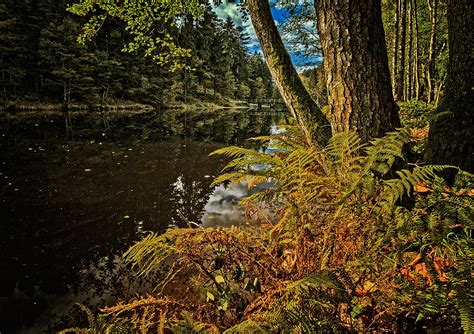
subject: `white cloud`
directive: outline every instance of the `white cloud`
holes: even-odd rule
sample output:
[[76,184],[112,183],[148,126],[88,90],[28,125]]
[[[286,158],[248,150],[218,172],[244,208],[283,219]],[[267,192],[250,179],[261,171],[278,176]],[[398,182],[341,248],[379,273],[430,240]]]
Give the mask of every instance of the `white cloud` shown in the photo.
[[237,4],[233,3],[228,3],[227,1],[223,1],[221,5],[213,7],[213,10],[220,19],[225,20],[229,17],[232,19],[235,25],[243,28],[250,38],[249,50],[260,50],[260,46],[253,26],[251,22],[250,18],[246,19],[243,18],[242,14],[239,10]]
[[[250,53],[255,51],[262,55],[262,52],[253,26],[250,18],[244,19],[236,3],[229,3],[228,1],[224,0],[220,6],[213,6],[213,10],[220,19],[225,20],[229,17],[231,18],[236,26],[243,27],[250,38],[249,49]],[[298,72],[302,72],[307,69],[315,66],[313,65],[301,64],[294,56],[294,52],[301,52],[305,50],[292,45],[293,50],[289,50],[294,62],[294,64]],[[298,36],[291,34],[281,36],[285,42],[293,39],[294,41]],[[315,29],[314,22],[307,22],[304,28],[311,29]],[[275,20],[275,23],[279,29],[282,23]],[[309,0],[300,0],[299,3],[303,3]]]

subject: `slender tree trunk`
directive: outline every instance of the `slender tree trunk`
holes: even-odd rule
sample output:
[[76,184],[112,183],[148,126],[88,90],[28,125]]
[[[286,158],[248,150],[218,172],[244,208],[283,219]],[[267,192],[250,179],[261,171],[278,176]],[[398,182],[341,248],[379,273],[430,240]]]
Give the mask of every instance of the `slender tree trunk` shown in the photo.
[[430,103],[433,101],[433,83],[435,72],[435,63],[436,53],[435,53],[437,37],[437,22],[438,0],[428,0],[428,5],[430,13],[431,19],[431,29],[429,47],[428,51],[427,70],[426,74],[427,90],[427,102]]
[[329,0],[316,0],[315,4],[318,17],[318,26],[322,47],[329,98],[331,124],[334,132],[349,130],[355,130],[365,143],[372,138],[382,136],[388,131],[393,130],[400,125],[397,106],[393,98],[390,79],[387,51],[381,13],[381,0],[356,1],[346,0],[335,1]]
[[417,101],[420,97],[420,86],[419,67],[420,69],[419,61],[420,57],[419,56],[419,30],[418,21],[417,4],[417,0],[413,0],[414,18],[415,30],[414,34],[415,38],[414,45],[415,49],[414,54],[415,59],[414,62],[414,96]]
[[248,0],[248,5],[249,13],[269,69],[281,95],[283,98],[289,110],[300,126],[309,142],[313,142],[320,146],[322,146],[326,144],[331,135],[331,128],[329,123],[325,116],[306,90],[291,61],[291,59],[283,43],[271,13],[269,2],[266,0]]
[[441,80],[438,84],[436,88],[436,92],[434,100],[434,105],[437,106],[438,106],[440,101],[441,93],[443,89],[444,84],[445,86],[446,76],[445,78]]
[[396,33],[400,34],[399,39],[399,45],[397,50],[394,50],[398,53],[397,58],[399,61],[397,68],[397,72],[395,73],[394,84],[393,91],[394,89],[394,99],[397,101],[403,100],[405,76],[406,44],[406,0],[399,0],[399,6],[398,4],[399,11],[400,23],[398,29]]
[[474,81],[474,52],[474,32],[472,28],[474,24],[474,2],[470,0],[448,0],[447,10],[449,39],[449,59],[444,100],[438,109],[438,113],[431,124],[426,160],[430,163],[455,165],[470,172],[474,172],[474,147],[473,143],[474,133],[474,115],[472,111],[474,103],[473,85]]
[[[444,86],[445,85],[446,77],[445,77],[439,80],[434,80],[434,84],[435,88],[433,94],[433,105],[438,108],[439,103],[439,99]],[[448,41],[444,40],[442,45],[436,53],[435,58],[436,56],[437,59],[438,55],[442,54],[447,47],[448,45],[447,46]]]
[[187,103],[187,70],[185,67],[183,77],[183,83],[184,99],[184,103]]
[[396,3],[395,10],[395,26],[394,39],[395,39],[393,47],[392,71],[392,90],[395,86],[395,79],[398,72],[398,58],[399,40],[400,20],[400,12],[399,8],[400,4],[400,0],[396,0],[395,3]]
[[404,100],[406,101],[412,99],[413,65],[413,0],[409,0],[408,7],[408,26],[407,24],[408,29],[407,38],[408,36],[407,47],[408,45],[407,58],[407,71],[405,89]]

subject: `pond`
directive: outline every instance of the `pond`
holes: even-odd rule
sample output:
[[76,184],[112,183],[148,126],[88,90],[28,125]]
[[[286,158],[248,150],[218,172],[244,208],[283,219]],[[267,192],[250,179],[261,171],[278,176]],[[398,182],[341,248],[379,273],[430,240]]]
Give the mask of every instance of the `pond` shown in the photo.
[[150,288],[151,282],[136,279],[121,262],[121,254],[136,241],[150,231],[161,232],[170,227],[187,226],[187,220],[201,223],[206,226],[235,224],[243,220],[242,210],[237,206],[239,199],[247,194],[246,186],[211,187],[212,180],[220,172],[227,161],[224,157],[207,156],[216,149],[233,144],[245,144],[245,139],[253,136],[269,134],[279,124],[286,121],[284,114],[267,111],[235,110],[214,111],[156,111],[116,113],[107,116],[108,130],[104,130],[104,118],[92,113],[73,113],[73,136],[66,139],[63,116],[59,113],[35,113],[1,117],[1,150],[0,174],[2,197],[0,235],[0,333],[24,333],[53,332],[64,327],[80,311],[73,305],[77,302],[97,307],[113,303],[118,298],[125,298]]

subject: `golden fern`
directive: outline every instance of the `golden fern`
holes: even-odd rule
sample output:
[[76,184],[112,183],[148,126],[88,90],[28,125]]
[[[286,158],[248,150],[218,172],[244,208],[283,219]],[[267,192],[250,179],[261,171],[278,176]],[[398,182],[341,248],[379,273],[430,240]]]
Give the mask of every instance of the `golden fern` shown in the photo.
[[75,327],[66,329],[59,332],[59,334],[64,334],[71,333],[82,334],[86,333],[97,334],[112,334],[129,333],[124,320],[118,319],[101,314],[95,316],[90,309],[85,306],[81,304],[75,304],[86,314],[89,325],[89,328],[81,328]]
[[224,334],[241,334],[245,333],[254,334],[266,334],[270,332],[264,328],[264,326],[251,319],[247,320],[242,322],[224,331]]
[[335,269],[331,270],[325,270],[313,273],[300,280],[293,283],[288,286],[287,291],[273,306],[274,310],[269,313],[268,317],[271,323],[277,326],[282,332],[301,333],[335,333],[344,331],[340,317],[340,306],[343,304],[347,305],[346,309],[350,310],[354,288],[352,281],[343,269]]
[[171,259],[175,255],[177,250],[174,246],[175,241],[179,238],[187,234],[188,229],[169,229],[166,233],[159,235],[155,233],[151,233],[135,244],[130,248],[127,251],[123,256],[126,262],[131,264],[133,268],[137,271],[138,275],[145,275],[165,264],[167,260]]

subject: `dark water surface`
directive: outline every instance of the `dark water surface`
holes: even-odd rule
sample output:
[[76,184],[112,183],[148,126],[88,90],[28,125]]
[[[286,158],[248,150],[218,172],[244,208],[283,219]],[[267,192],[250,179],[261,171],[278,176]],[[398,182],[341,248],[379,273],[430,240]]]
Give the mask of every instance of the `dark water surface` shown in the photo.
[[210,188],[210,184],[226,163],[224,158],[207,156],[215,149],[232,144],[242,144],[246,138],[270,133],[285,118],[281,113],[222,110],[221,111],[181,112],[176,111],[125,113],[109,115],[110,130],[103,130],[103,119],[94,114],[77,114],[73,117],[74,139],[65,139],[64,120],[62,114],[1,116],[1,144],[0,179],[1,199],[0,252],[0,333],[22,333],[54,332],[72,321],[78,311],[73,303],[79,302],[97,307],[112,303],[118,298],[125,298],[150,287],[151,282],[136,279],[121,262],[121,254],[148,231],[160,232],[171,226],[187,226],[182,216],[205,225],[228,225],[242,221],[242,213],[235,204],[248,191],[242,186]]

